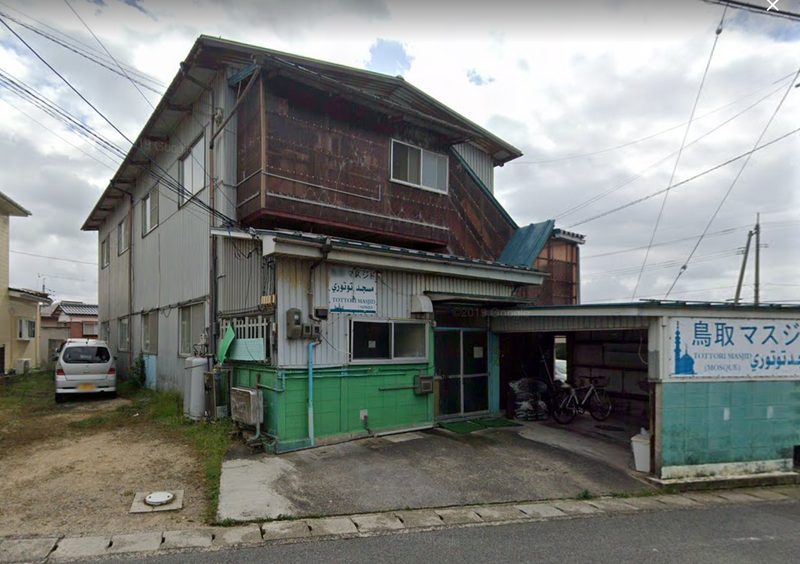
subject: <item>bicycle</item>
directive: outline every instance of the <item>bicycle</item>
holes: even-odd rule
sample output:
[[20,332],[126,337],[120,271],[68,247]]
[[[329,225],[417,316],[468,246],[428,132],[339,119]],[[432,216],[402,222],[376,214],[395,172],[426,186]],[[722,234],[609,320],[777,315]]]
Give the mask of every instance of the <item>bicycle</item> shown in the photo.
[[[613,406],[610,398],[604,388],[594,386],[601,379],[598,377],[589,377],[589,386],[582,386],[577,388],[565,383],[556,391],[551,403],[551,414],[554,420],[561,424],[568,424],[572,422],[578,413],[583,414],[588,410],[591,416],[598,421],[604,421],[609,417]],[[578,392],[587,391],[581,400],[578,396]]]

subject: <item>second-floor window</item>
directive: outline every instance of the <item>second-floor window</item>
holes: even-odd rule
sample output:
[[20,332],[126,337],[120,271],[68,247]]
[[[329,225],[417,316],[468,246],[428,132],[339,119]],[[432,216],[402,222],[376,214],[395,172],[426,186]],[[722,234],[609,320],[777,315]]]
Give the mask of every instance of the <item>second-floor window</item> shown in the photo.
[[110,237],[106,237],[101,243],[101,263],[103,269],[108,266],[110,262]]
[[19,319],[17,327],[17,339],[22,340],[33,340],[36,336],[36,324],[34,320],[26,319]]
[[159,207],[159,194],[157,189],[153,189],[150,193],[143,198],[142,203],[142,236],[147,234],[159,224],[159,215],[158,211]]
[[443,193],[448,192],[448,157],[394,140],[392,140],[391,171],[391,180]]
[[205,185],[205,147],[204,138],[202,135],[183,157],[179,162],[179,182],[183,188],[180,199],[182,204],[201,191]]
[[127,215],[118,225],[117,233],[118,237],[118,254],[120,255],[127,251],[129,247],[130,232],[129,231],[129,219]]

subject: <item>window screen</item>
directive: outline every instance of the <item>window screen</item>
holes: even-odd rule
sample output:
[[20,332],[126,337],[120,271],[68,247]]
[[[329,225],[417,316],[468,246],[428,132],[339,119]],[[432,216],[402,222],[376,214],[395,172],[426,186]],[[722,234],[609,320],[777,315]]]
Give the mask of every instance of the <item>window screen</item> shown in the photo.
[[426,324],[422,323],[394,323],[394,358],[424,358],[426,355]]

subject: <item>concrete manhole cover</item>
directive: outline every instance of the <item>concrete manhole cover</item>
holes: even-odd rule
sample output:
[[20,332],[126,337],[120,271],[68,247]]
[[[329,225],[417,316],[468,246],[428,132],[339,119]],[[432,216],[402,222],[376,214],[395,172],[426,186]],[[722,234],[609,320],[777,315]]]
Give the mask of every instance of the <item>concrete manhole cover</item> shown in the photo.
[[146,496],[144,501],[147,505],[152,506],[160,506],[165,505],[173,501],[174,497],[173,493],[167,492],[155,492]]

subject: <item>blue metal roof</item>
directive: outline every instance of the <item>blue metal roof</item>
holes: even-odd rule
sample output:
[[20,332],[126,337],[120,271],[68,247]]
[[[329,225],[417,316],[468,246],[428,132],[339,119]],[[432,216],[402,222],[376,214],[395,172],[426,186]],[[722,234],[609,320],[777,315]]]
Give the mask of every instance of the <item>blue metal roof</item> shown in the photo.
[[520,228],[515,232],[497,262],[507,264],[511,264],[530,268],[544,248],[554,229],[555,224],[555,220],[548,220],[543,222],[531,224],[527,226]]

